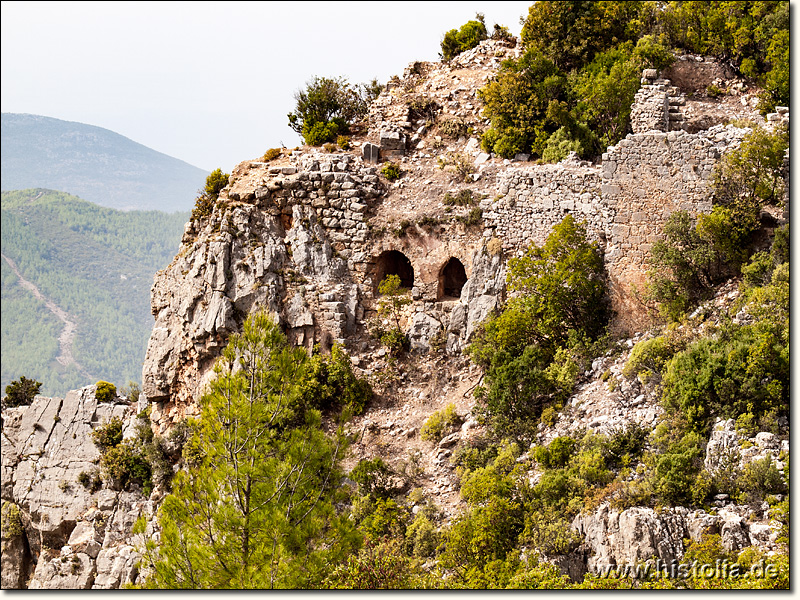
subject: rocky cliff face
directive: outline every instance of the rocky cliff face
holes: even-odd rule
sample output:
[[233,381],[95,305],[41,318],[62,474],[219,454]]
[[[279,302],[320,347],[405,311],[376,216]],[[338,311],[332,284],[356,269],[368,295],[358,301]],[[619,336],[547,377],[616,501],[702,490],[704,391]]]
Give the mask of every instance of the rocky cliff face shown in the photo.
[[63,589],[115,588],[136,578],[139,557],[131,531],[133,524],[141,514],[152,514],[153,504],[139,492],[120,492],[105,488],[93,491],[79,482],[81,473],[93,473],[101,456],[89,436],[92,430],[114,418],[125,419],[128,426],[124,432],[125,437],[131,436],[131,419],[136,409],[121,398],[112,403],[98,403],[95,397],[95,386],[69,392],[63,399],[37,396],[31,405],[3,410],[2,445],[2,499],[3,503],[2,572],[2,588]]

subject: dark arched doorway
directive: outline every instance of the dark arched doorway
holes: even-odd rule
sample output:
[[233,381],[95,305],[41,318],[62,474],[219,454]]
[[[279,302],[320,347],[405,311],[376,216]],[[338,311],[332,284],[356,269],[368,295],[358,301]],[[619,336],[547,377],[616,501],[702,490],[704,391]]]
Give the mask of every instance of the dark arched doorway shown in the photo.
[[389,275],[395,275],[400,278],[401,286],[409,289],[414,286],[414,269],[409,259],[402,252],[391,250],[382,253],[378,258],[376,264],[376,270],[375,287],[376,293],[380,283]]
[[459,259],[451,257],[441,270],[439,277],[439,299],[454,298],[459,298],[463,287],[467,280],[467,276],[463,265]]

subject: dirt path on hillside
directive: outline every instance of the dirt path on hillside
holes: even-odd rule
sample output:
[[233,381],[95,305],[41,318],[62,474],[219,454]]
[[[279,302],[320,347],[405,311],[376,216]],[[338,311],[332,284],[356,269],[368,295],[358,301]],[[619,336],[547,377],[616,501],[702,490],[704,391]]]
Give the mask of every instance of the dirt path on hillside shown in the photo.
[[18,278],[21,286],[32,293],[36,298],[44,302],[47,308],[60,320],[64,323],[64,328],[59,337],[60,352],[56,359],[60,364],[66,367],[73,364],[82,376],[92,380],[92,377],[74,358],[72,354],[72,347],[77,329],[77,324],[69,314],[43,295],[35,284],[25,279],[21,274],[13,260],[4,255],[0,254],[7,263]]

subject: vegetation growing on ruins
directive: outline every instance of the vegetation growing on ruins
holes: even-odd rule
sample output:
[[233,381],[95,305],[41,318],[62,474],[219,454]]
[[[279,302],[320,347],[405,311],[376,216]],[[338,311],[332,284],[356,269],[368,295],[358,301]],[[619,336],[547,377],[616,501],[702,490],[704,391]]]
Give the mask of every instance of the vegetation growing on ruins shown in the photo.
[[788,2],[667,2],[539,2],[532,5],[522,28],[523,56],[504,62],[498,74],[479,92],[491,124],[482,137],[483,150],[508,158],[523,152],[555,162],[574,149],[582,159],[597,156],[602,148],[615,144],[627,133],[632,101],[638,88],[643,67],[661,69],[671,64],[673,51],[711,55],[731,63],[744,76],[763,84],[762,111],[772,110],[776,104],[788,105]]

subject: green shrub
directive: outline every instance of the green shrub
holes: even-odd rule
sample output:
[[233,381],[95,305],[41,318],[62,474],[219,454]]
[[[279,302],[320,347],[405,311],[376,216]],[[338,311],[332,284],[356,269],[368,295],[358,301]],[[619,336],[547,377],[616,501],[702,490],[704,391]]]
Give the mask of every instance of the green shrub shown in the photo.
[[706,95],[710,98],[714,99],[718,98],[726,93],[725,90],[711,83],[706,89]]
[[581,143],[577,140],[573,140],[565,127],[561,127],[549,137],[546,145],[542,153],[542,159],[547,162],[552,163],[557,163],[566,158],[573,151],[580,155],[584,154]]
[[678,352],[686,348],[686,340],[681,336],[676,328],[672,327],[666,334],[638,342],[632,350],[622,372],[623,376],[630,378],[637,376],[643,384],[655,378],[659,381],[668,360]]
[[742,490],[749,501],[762,501],[769,494],[783,494],[787,493],[787,487],[780,472],[772,461],[771,457],[767,455],[763,459],[752,461],[746,465],[737,482],[737,487]]
[[381,297],[378,302],[378,313],[379,317],[393,321],[393,326],[386,330],[381,327],[375,333],[384,345],[395,355],[409,347],[409,338],[402,330],[400,326],[401,309],[412,301],[407,294],[407,290],[401,287],[401,279],[396,275],[387,275],[379,285],[378,290]]
[[461,190],[454,195],[451,195],[450,192],[446,192],[442,200],[442,203],[447,206],[473,206],[475,203],[475,199],[471,190],[466,188]]
[[92,431],[90,435],[94,443],[102,453],[120,444],[122,440],[122,420],[118,417],[114,417],[109,421],[104,423]]
[[554,439],[547,447],[541,446],[537,446],[533,452],[533,458],[542,466],[547,469],[557,468],[566,466],[576,449],[576,444],[575,440],[568,436],[562,436]]
[[2,523],[0,527],[3,539],[8,539],[23,535],[24,530],[19,507],[12,502],[7,501],[3,501],[1,511],[2,519]]
[[508,302],[501,314],[491,316],[482,324],[468,350],[473,361],[486,369],[486,387],[475,388],[479,409],[496,430],[515,435],[528,435],[546,408],[559,406],[570,394],[584,354],[593,354],[595,342],[603,333],[607,317],[602,261],[595,244],[587,242],[584,226],[577,224],[569,214],[551,233],[543,247],[533,245],[523,257],[509,260],[508,284],[511,290],[519,294]]
[[388,497],[393,489],[391,485],[392,469],[379,457],[372,459],[362,459],[350,472],[349,477],[358,484],[360,493],[367,496],[380,497]]
[[130,483],[137,483],[143,486],[145,494],[149,495],[152,485],[152,470],[150,465],[140,454],[131,442],[126,441],[108,449],[102,455],[100,464],[106,477],[115,489],[125,489]]
[[441,55],[444,60],[448,61],[463,52],[475,47],[482,41],[488,38],[488,34],[486,29],[484,16],[478,12],[475,19],[469,21],[458,29],[453,29],[444,34],[441,44]]
[[432,414],[425,422],[419,434],[423,440],[437,443],[446,435],[456,430],[462,424],[462,417],[456,413],[455,405],[450,403],[443,409]]
[[579,545],[581,539],[579,535],[571,529],[570,523],[567,519],[552,508],[549,507],[541,511],[530,511],[525,517],[525,528],[522,535],[524,541],[540,552],[546,555],[566,555]]
[[368,539],[376,541],[388,537],[403,539],[409,520],[409,511],[391,498],[379,497],[372,501],[368,512],[361,521],[360,528],[366,535]]
[[439,125],[439,130],[441,134],[455,140],[467,136],[469,129],[467,124],[462,118],[452,118],[442,121]]
[[328,142],[334,142],[338,136],[347,133],[351,125],[366,115],[369,98],[364,87],[352,86],[343,78],[332,78],[316,77],[306,84],[306,88],[295,93],[296,109],[288,114],[289,124],[292,129],[302,135],[306,144],[316,146]]
[[323,587],[327,589],[360,589],[369,590],[384,589],[391,590],[416,588],[419,577],[409,559],[402,554],[397,541],[390,540],[378,543],[367,541],[364,547],[357,553],[349,556],[346,563],[335,568],[324,581]]
[[103,381],[98,381],[96,384],[96,398],[98,402],[114,402],[117,396],[117,390],[115,385],[109,382]]
[[274,160],[282,155],[282,150],[279,148],[272,148],[267,150],[263,156],[262,159],[263,162],[268,162]]
[[440,540],[440,536],[435,526],[423,512],[419,512],[413,521],[406,530],[404,545],[404,550],[406,554],[421,558],[428,558],[434,556]]
[[457,217],[456,216],[457,220],[464,224],[465,227],[476,227],[482,224],[483,212],[481,208],[475,207],[466,215]]
[[387,162],[381,169],[381,173],[387,180],[392,181],[399,179],[401,177],[402,173],[399,165],[391,162]]
[[31,404],[38,393],[42,383],[22,376],[18,380],[14,380],[6,386],[5,391],[6,395],[3,399],[2,406],[6,408],[16,407]]
[[301,393],[305,404],[325,410],[335,409],[344,410],[345,415],[361,414],[372,396],[372,388],[366,379],[355,377],[349,355],[336,343],[332,349],[329,357],[318,354],[311,358],[308,376],[301,387]]
[[196,221],[208,216],[212,213],[221,191],[228,183],[230,175],[226,173],[223,173],[221,169],[216,169],[207,176],[205,185],[203,190],[201,190],[196,200],[195,206],[192,211],[191,220]]
[[689,214],[684,211],[676,211],[669,216],[663,231],[664,238],[655,242],[651,249],[651,262],[654,268],[649,272],[648,297],[657,303],[663,316],[673,321],[679,320],[691,306],[710,295],[720,275],[717,250],[704,239],[699,234]]
[[337,136],[336,144],[343,150],[348,150],[351,148],[350,139],[348,136],[342,135]]

